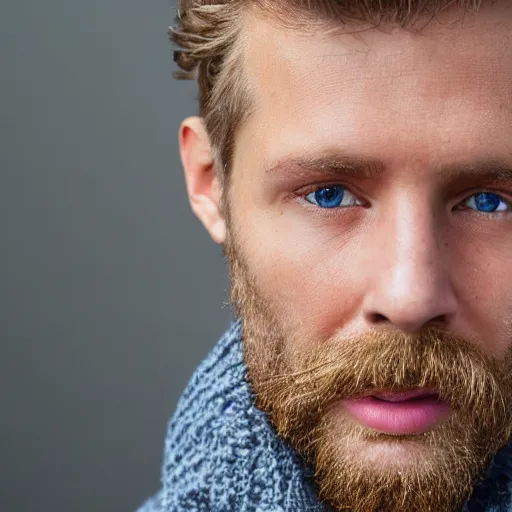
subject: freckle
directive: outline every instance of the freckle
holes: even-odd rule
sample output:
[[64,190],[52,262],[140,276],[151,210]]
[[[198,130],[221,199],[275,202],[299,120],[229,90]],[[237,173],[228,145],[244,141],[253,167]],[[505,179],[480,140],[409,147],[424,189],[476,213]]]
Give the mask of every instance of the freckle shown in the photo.
[[283,215],[284,213],[284,211],[282,211],[281,210],[280,215]]

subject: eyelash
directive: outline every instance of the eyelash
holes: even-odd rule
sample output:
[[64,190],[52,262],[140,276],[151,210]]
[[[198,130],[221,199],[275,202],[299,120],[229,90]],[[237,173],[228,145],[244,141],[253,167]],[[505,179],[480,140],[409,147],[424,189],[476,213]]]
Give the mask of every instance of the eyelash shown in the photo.
[[[312,193],[322,189],[338,186],[342,187],[353,195],[359,200],[365,204],[356,206],[365,208],[369,205],[368,201],[361,199],[361,194],[355,192],[349,187],[341,183],[334,183],[323,183],[312,185],[307,188],[303,188],[293,193],[293,197],[299,199],[308,206],[312,207],[316,210],[321,210],[325,213],[333,215],[340,210],[347,209],[351,207],[321,208],[307,201],[306,197]],[[487,218],[500,218],[504,215],[512,215],[512,211],[500,212],[482,212],[465,207],[464,203],[468,201],[472,197],[479,194],[486,193],[496,194],[503,201],[509,203],[512,209],[512,198],[509,193],[489,188],[487,189],[476,189],[471,191],[467,191],[465,196],[454,208],[455,211],[469,211],[475,214],[483,216]]]
[[300,189],[292,193],[291,196],[295,198],[302,198],[305,202],[307,196],[313,192],[317,191],[321,189],[334,187],[339,186],[351,193],[359,199],[362,194],[356,191],[353,191],[351,187],[348,186],[341,183],[331,182],[333,183],[321,183],[308,186]]

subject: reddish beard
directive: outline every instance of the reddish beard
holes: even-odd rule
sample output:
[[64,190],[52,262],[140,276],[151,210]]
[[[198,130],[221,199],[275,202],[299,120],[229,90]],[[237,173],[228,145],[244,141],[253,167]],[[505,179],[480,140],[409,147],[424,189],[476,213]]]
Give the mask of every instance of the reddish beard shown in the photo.
[[[488,357],[475,345],[450,333],[437,329],[428,329],[416,335],[386,332],[374,332],[346,339],[335,336],[329,340],[297,339],[288,335],[270,303],[261,292],[233,236],[230,232],[224,249],[231,271],[231,298],[236,313],[242,319],[245,356],[258,407],[267,413],[278,433],[314,468],[321,498],[339,510],[394,512],[447,512],[461,509],[494,454],[512,438],[512,349],[500,360]],[[374,390],[402,390],[425,387],[435,389],[440,398],[452,406],[450,419],[421,435],[392,436],[368,429],[350,419],[339,406],[341,398],[365,395]],[[399,463],[374,454],[399,454]],[[299,351],[298,347],[315,347]]]

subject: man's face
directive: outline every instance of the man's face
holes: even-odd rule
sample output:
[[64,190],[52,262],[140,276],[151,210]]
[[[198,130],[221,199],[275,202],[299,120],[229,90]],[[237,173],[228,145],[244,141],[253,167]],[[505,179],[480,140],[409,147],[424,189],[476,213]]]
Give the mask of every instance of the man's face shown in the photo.
[[[338,507],[421,510],[459,507],[491,453],[508,441],[510,419],[502,409],[512,408],[509,374],[512,334],[512,172],[512,102],[512,9],[497,5],[457,23],[461,16],[450,12],[418,33],[393,28],[369,29],[353,35],[285,30],[251,13],[245,31],[247,81],[255,108],[237,135],[228,199],[230,218],[227,249],[233,276],[233,296],[244,322],[248,365],[256,393],[284,436],[315,463],[322,457],[318,472],[324,495]],[[359,493],[342,493],[352,480],[359,485]],[[382,483],[378,493],[370,482]],[[327,366],[323,377],[317,368]]]

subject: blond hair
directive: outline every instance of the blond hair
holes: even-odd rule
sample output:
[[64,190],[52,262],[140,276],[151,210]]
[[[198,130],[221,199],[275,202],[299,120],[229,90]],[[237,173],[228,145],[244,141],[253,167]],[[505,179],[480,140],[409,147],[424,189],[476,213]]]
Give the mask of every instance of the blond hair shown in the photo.
[[200,114],[204,120],[214,154],[215,165],[224,183],[228,179],[233,155],[235,132],[250,111],[250,100],[243,73],[242,45],[236,43],[241,40],[244,10],[250,5],[255,5],[274,19],[287,26],[314,27],[321,23],[336,24],[340,26],[363,24],[379,25],[385,23],[392,23],[404,27],[411,27],[419,17],[431,19],[448,7],[456,6],[463,11],[477,10],[483,0],[177,0],[177,24],[169,29],[169,37],[179,48],[175,53],[175,60],[181,69],[175,76],[182,79],[196,79],[199,87]]

